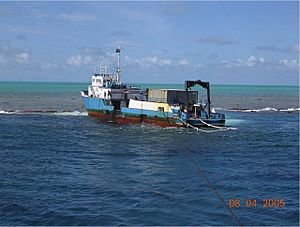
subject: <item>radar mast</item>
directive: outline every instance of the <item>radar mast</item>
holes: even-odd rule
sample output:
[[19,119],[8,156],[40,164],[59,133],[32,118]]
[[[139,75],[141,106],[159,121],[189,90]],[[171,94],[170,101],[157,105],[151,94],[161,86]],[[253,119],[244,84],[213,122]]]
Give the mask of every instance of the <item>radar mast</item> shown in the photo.
[[117,48],[116,49],[117,60],[116,67],[117,83],[118,85],[121,84],[120,71],[121,73],[120,62],[120,54],[121,50],[120,46]]

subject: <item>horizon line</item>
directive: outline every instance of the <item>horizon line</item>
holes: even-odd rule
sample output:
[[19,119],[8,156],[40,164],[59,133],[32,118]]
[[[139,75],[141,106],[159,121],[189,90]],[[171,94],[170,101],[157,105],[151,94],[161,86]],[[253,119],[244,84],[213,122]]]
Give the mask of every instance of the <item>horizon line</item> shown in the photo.
[[[86,84],[90,83],[90,81],[86,82],[74,81],[32,81],[28,80],[24,81],[10,80],[0,80],[0,83],[65,83],[82,84]],[[231,83],[226,84],[212,83],[210,81],[210,85],[216,85],[235,86],[281,86],[292,87],[290,86],[300,87],[299,82],[298,85],[288,84],[229,84]],[[157,85],[162,84],[162,85],[166,84],[171,85],[184,85],[184,83],[169,83],[163,82],[157,83],[141,82],[135,83],[137,82],[127,82],[123,84],[146,84]]]

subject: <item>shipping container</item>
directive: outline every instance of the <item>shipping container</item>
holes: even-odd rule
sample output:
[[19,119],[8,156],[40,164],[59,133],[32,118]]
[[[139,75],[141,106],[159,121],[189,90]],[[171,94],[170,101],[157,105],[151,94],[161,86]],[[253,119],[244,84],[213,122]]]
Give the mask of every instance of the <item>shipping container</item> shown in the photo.
[[[148,101],[161,102],[172,104],[180,104],[187,103],[187,93],[185,90],[171,89],[149,89],[148,92]],[[192,103],[197,103],[198,99],[198,92],[196,91],[188,91],[189,102]]]

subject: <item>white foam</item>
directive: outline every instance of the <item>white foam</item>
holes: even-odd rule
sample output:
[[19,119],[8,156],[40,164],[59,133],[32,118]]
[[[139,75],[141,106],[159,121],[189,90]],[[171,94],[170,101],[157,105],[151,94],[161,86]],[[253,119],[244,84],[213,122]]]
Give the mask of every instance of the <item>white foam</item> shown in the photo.
[[75,111],[71,111],[69,112],[59,112],[53,113],[54,115],[67,116],[88,116],[88,113],[86,112]]
[[252,109],[244,110],[241,112],[265,112],[272,111],[276,112],[279,111],[275,108],[267,107],[266,108],[258,109]]
[[9,115],[13,114],[16,114],[18,112],[12,111],[10,111],[0,110],[0,114],[11,114]]
[[287,109],[281,109],[278,111],[283,112],[291,112],[300,111],[300,108],[289,108]]
[[214,107],[214,110],[226,110],[226,109],[219,107]]
[[291,112],[300,111],[300,108],[292,108],[282,109],[278,109],[270,107],[265,107],[267,108],[257,109],[228,109],[228,110],[220,108],[220,110],[228,111],[233,112],[257,112],[255,113],[262,112]]
[[12,111],[0,110],[0,114],[5,114],[9,115],[18,114],[31,114],[48,115],[52,115],[69,116],[88,116],[88,114],[87,112],[73,111],[68,111],[56,112],[38,111],[32,111],[24,110],[26,111],[16,110]]

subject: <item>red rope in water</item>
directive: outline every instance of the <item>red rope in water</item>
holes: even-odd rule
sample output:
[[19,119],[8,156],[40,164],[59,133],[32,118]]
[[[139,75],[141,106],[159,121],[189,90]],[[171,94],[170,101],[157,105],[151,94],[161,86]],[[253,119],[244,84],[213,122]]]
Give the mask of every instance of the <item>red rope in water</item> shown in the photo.
[[218,191],[212,184],[204,173],[200,166],[193,158],[191,154],[187,151],[186,153],[187,155],[194,164],[198,170],[199,172],[201,177],[203,177],[208,185],[213,191],[217,196],[221,202],[222,202],[225,207],[230,213],[233,219],[235,219],[239,226],[243,226],[242,225],[238,218],[226,203]]

